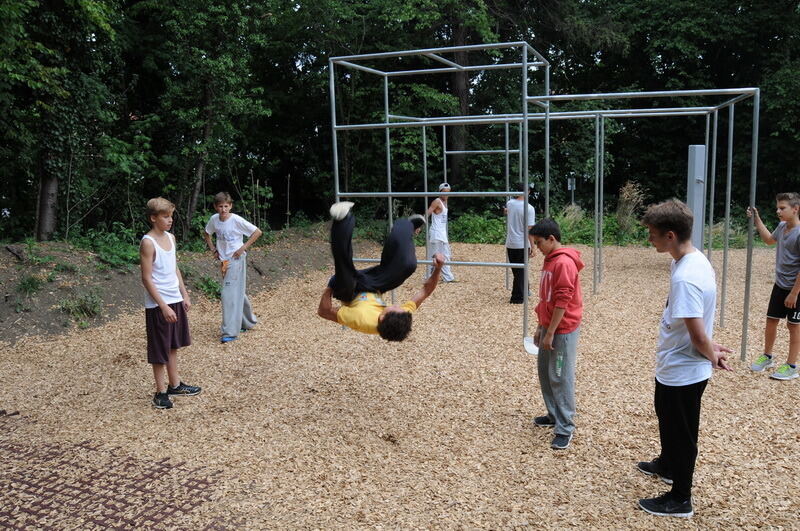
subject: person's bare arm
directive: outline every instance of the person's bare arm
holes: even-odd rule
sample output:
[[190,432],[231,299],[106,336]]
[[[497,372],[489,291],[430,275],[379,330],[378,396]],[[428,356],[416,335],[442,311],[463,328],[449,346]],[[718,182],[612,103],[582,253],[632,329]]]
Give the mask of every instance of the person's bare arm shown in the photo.
[[442,210],[441,200],[437,198],[432,201],[426,213],[426,217],[430,217],[433,213],[439,214]]
[[784,303],[785,307],[793,309],[797,307],[797,302],[798,294],[800,294],[800,273],[798,273],[793,286],[789,293],[785,299]]
[[322,318],[330,320],[334,322],[338,322],[337,316],[339,307],[333,307],[332,296],[332,290],[330,287],[326,287],[321,297],[317,313]]
[[233,253],[233,257],[237,259],[260,237],[263,233],[260,229],[256,229],[251,235],[249,239],[238,249]]
[[446,261],[445,257],[440,253],[435,253],[432,259],[434,267],[432,275],[424,282],[422,289],[410,300],[416,304],[417,308],[432,294],[438,284],[442,268]]
[[167,305],[161,297],[152,279],[152,265],[155,258],[155,250],[154,243],[150,240],[146,238],[140,243],[140,257],[141,277],[143,285],[151,297],[158,305],[167,322],[177,322],[177,317],[173,310]]
[[759,235],[763,242],[769,245],[773,245],[777,241],[773,238],[771,233],[766,227],[761,219],[757,208],[753,207],[748,207],[746,212],[748,217],[752,217],[754,221],[754,224]]
[[693,318],[683,318],[693,346],[699,353],[711,361],[714,368],[732,371],[732,369],[727,362],[727,353],[732,353],[731,349],[712,342],[707,336],[702,318],[697,317]]
[[203,230],[203,237],[206,243],[207,248],[211,251],[215,258],[219,258],[218,252],[213,242],[210,234]]

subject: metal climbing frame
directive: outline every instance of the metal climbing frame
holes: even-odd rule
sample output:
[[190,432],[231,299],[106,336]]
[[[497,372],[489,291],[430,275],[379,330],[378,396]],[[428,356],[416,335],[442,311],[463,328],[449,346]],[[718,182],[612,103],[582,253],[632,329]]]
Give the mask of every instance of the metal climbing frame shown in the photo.
[[[749,98],[753,98],[753,115],[749,205],[755,205],[759,124],[760,92],[758,88],[747,88],[557,95],[550,95],[550,63],[525,41],[467,46],[425,49],[335,57],[329,59],[329,69],[334,177],[336,201],[346,197],[386,197],[388,202],[389,222],[392,223],[392,199],[400,197],[423,197],[427,201],[432,194],[428,191],[426,134],[429,126],[442,126],[444,171],[446,181],[447,156],[453,154],[505,154],[506,191],[450,192],[452,197],[491,196],[513,196],[519,194],[509,189],[509,156],[516,153],[519,158],[520,179],[525,185],[524,201],[528,202],[529,180],[529,122],[544,122],[544,173],[545,217],[550,215],[550,120],[592,119],[595,126],[595,232],[593,286],[595,293],[602,282],[603,260],[603,169],[606,119],[682,116],[706,116],[705,144],[707,160],[711,141],[711,166],[708,223],[708,257],[711,258],[713,216],[719,111],[728,108],[728,144],[726,181],[722,291],[720,310],[720,325],[724,326],[726,305],[733,150],[734,109],[737,103]],[[389,107],[389,77],[450,73],[458,71],[477,72],[496,69],[519,69],[521,82],[520,112],[511,114],[417,117],[391,114]],[[338,156],[338,131],[380,129],[385,130],[387,192],[353,192],[340,190]],[[336,116],[336,65],[383,77],[384,122],[380,123],[338,124]],[[393,191],[390,134],[391,129],[411,127],[422,128],[423,169],[423,192]],[[550,107],[564,101],[677,98],[694,98],[698,97],[728,98],[713,105],[701,106],[608,109],[553,112]],[[448,151],[446,144],[447,126],[503,124],[505,133],[505,149],[484,150]],[[519,62],[508,63],[499,61],[480,65],[463,65],[442,56],[458,52],[474,52],[499,49],[513,50],[520,54]],[[748,222],[747,258],[742,328],[741,359],[745,359],[747,349],[753,242],[753,219]],[[520,267],[524,268],[523,339],[528,335],[528,280],[529,263],[526,251],[523,265],[500,262],[449,262],[461,266]],[[414,69],[379,69],[365,64],[410,56],[427,57],[434,66]],[[530,96],[528,92],[530,70],[544,69],[543,94]],[[509,127],[513,123],[520,129],[517,150],[509,149]],[[539,112],[528,112],[531,104],[544,110]],[[710,139],[710,123],[713,115],[713,134]],[[356,259],[365,262],[376,262],[378,259]]]

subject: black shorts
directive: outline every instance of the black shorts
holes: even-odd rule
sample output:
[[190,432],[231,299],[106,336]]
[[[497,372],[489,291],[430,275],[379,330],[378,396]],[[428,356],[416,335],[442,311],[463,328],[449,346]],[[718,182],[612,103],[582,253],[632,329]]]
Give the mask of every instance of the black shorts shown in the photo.
[[780,319],[787,318],[788,323],[795,324],[800,324],[800,304],[796,304],[796,308],[787,308],[784,303],[785,299],[791,291],[784,289],[774,284],[772,291],[767,312],[767,318]]
[[146,309],[145,314],[147,341],[147,361],[151,364],[164,364],[168,362],[169,351],[191,345],[191,340],[187,315],[182,302],[169,304],[169,307],[176,313],[177,323],[168,323],[159,307]]

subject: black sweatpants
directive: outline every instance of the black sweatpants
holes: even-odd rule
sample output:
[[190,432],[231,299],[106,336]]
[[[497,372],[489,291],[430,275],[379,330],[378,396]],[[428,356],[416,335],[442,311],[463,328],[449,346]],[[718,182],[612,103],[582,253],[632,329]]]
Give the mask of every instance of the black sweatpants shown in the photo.
[[397,288],[416,271],[417,261],[413,238],[414,234],[413,224],[406,217],[396,220],[384,245],[380,263],[375,266],[360,270],[356,269],[353,262],[352,235],[355,224],[355,218],[351,212],[343,220],[333,221],[331,228],[331,249],[335,266],[335,273],[327,285],[333,289],[333,297],[348,304],[359,292],[370,292],[383,293]]
[[[524,268],[511,268],[513,278],[512,291],[510,301],[512,303],[522,303],[524,295]],[[507,248],[508,263],[524,263],[525,248],[520,249]]]
[[654,403],[658,419],[661,450],[660,461],[665,471],[672,474],[673,482],[671,493],[676,500],[683,501],[690,498],[694,468],[698,451],[697,445],[702,395],[706,387],[708,380],[685,386],[669,386],[661,384],[656,380]]

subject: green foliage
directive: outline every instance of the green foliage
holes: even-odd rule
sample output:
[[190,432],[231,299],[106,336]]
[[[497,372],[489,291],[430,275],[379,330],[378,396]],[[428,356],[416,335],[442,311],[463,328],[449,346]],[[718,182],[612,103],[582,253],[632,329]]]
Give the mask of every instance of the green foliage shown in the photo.
[[468,243],[481,243],[504,244],[506,236],[506,223],[505,218],[501,218],[485,212],[483,215],[465,214],[448,223],[449,236],[452,241],[456,241]]
[[82,329],[89,325],[87,319],[100,315],[103,305],[103,301],[99,292],[95,290],[90,290],[85,292],[73,295],[61,301],[59,305],[60,310],[65,313],[78,322]]
[[111,225],[111,231],[103,231],[91,229],[81,236],[73,238],[71,242],[78,247],[90,250],[96,253],[98,259],[105,264],[113,268],[128,269],[139,262],[139,254],[138,239],[133,230],[120,223],[116,222]]
[[63,262],[56,262],[54,269],[57,273],[58,272],[74,273],[78,271],[78,267],[72,264]]
[[214,300],[219,300],[221,297],[221,285],[217,280],[207,275],[202,275],[195,285],[207,298]]
[[38,276],[30,274],[27,274],[22,277],[17,287],[17,291],[21,293],[26,297],[31,297],[40,289],[42,284],[42,280]]

